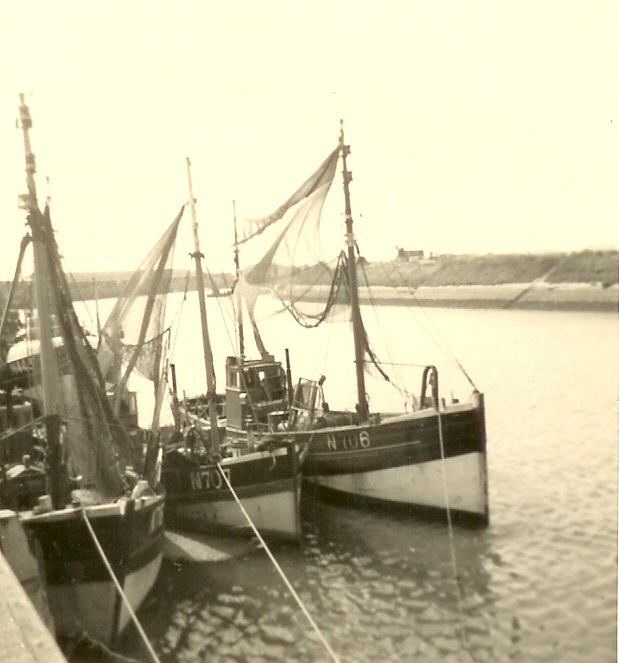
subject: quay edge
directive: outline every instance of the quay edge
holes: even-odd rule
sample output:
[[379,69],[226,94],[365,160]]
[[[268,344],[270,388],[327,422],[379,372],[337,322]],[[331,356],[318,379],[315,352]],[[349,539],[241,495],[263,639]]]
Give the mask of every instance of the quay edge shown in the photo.
[[2,590],[0,600],[0,660],[15,663],[68,663],[50,630],[50,617],[42,582],[38,575],[36,558],[30,553],[25,535],[14,512],[2,509],[0,516],[0,583]]

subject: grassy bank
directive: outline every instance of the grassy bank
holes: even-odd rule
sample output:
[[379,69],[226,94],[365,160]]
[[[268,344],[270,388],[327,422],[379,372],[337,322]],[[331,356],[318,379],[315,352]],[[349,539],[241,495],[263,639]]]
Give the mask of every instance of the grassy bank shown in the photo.
[[446,255],[420,262],[405,262],[401,261],[366,263],[365,269],[369,283],[376,286],[397,286],[406,285],[413,288],[421,287],[479,285],[527,284],[539,279],[555,284],[568,283],[589,284],[600,283],[605,287],[619,283],[618,251],[583,251],[569,254],[559,253],[520,255]]
[[[443,255],[431,260],[406,262],[397,260],[386,262],[362,262],[370,285],[375,286],[418,288],[444,286],[490,286],[510,284],[529,284],[539,279],[551,284],[601,284],[604,288],[619,282],[618,251],[584,251],[568,254],[563,253],[496,255]],[[97,297],[101,299],[118,297],[134,272],[100,272],[102,273],[73,274],[70,283],[71,294],[74,300],[94,298],[96,289]],[[169,292],[195,290],[195,276],[190,274],[187,282],[187,273],[175,270],[170,279]],[[322,268],[314,269],[305,269],[295,276],[295,281],[300,284],[319,281],[327,283],[331,276]],[[29,282],[20,282],[13,305],[17,308],[27,307],[31,297],[31,286]],[[211,277],[219,288],[229,287],[235,280],[232,274],[215,273]],[[10,282],[0,282],[0,307],[10,288]],[[365,278],[360,275],[360,285],[364,284]],[[207,278],[207,289],[212,282]]]

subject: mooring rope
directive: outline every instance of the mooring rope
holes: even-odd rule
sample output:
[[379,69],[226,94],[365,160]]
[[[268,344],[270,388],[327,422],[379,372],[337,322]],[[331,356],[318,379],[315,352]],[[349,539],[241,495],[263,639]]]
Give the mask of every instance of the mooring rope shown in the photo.
[[462,605],[462,594],[456,559],[452,521],[448,493],[447,479],[446,475],[442,420],[440,408],[440,401],[438,395],[438,387],[437,385],[435,407],[438,419],[439,439],[441,458],[442,479],[447,519],[452,568],[457,591],[457,603],[459,619],[461,626],[460,636],[462,647],[469,655],[473,661],[473,658],[468,645]]
[[303,603],[269,548],[245,509],[223,470],[220,463],[216,464],[234,498],[246,519],[284,582],[286,586],[302,611],[334,662],[340,663],[339,657],[331,647],[320,629]]
[[121,586],[111,566],[88,518],[85,509],[82,507],[81,512],[90,534],[105,566],[136,627],[146,646],[152,658],[155,663],[160,663],[160,662],[146,635]]

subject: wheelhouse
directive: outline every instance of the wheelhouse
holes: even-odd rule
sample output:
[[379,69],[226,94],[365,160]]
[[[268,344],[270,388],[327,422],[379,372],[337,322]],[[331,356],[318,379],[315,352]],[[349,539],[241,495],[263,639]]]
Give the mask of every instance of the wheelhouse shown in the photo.
[[281,363],[274,360],[273,356],[267,355],[259,360],[247,360],[235,357],[228,357],[226,363],[226,400],[227,428],[247,431],[252,428],[267,428],[273,416],[288,409],[287,377]]

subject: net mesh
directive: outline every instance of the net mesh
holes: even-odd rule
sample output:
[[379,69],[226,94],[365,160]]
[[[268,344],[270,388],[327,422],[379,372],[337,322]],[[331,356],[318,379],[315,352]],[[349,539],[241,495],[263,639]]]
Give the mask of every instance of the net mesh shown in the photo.
[[118,413],[131,375],[136,372],[153,383],[155,394],[160,392],[159,385],[163,377],[165,361],[164,347],[169,341],[169,331],[165,328],[167,298],[173,273],[172,266],[177,231],[184,210],[184,206],[173,222],[144,259],[127,284],[102,328],[98,352],[99,361],[104,378],[114,391],[114,408]]
[[[334,259],[325,259],[323,251],[323,229],[321,225],[326,200],[333,182],[341,149],[339,145],[309,178],[281,205],[272,213],[264,217],[247,221],[240,244],[243,252],[243,263],[250,265],[241,271],[235,289],[244,301],[256,336],[258,321],[286,310],[301,325],[307,328],[315,327],[328,320],[350,319],[350,288],[347,253],[338,249]],[[371,372],[374,368],[382,379],[389,380],[370,346],[365,328],[361,322],[361,341],[366,354],[365,370]],[[267,291],[275,297],[269,301],[270,307],[259,297]]]
[[[243,299],[252,322],[286,310],[303,326],[315,326],[324,320],[337,302],[345,303],[347,298],[342,283],[342,261],[338,249],[333,257],[325,259],[321,230],[321,219],[326,199],[334,179],[339,153],[339,146],[328,156],[314,173],[281,205],[271,214],[255,219],[246,220],[242,238],[239,243],[245,268],[240,272],[235,290]],[[275,308],[271,299],[270,307],[257,298],[267,292],[274,296]],[[261,308],[257,310],[259,300]]]
[[[65,439],[68,471],[74,476],[81,476],[84,487],[96,489],[101,496],[117,496],[123,492],[124,486],[121,469],[127,465],[136,464],[139,459],[139,453],[113,411],[107,399],[103,377],[100,371],[96,354],[79,322],[73,306],[69,286],[61,264],[61,259],[51,223],[48,207],[43,214],[36,207],[29,212],[28,219],[35,240],[44,243],[47,266],[44,282],[46,287],[55,335],[54,345],[57,349],[49,359],[50,369],[54,372],[59,392],[58,405],[66,427]],[[41,371],[35,371],[33,381],[37,382]]]

